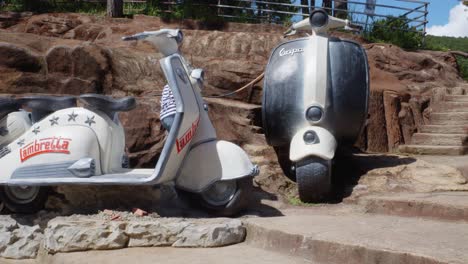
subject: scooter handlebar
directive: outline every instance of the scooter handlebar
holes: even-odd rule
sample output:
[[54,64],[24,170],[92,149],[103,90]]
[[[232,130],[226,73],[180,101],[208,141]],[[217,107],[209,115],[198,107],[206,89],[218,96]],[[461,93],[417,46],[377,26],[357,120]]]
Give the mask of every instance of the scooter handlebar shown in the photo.
[[170,38],[174,38],[178,44],[181,44],[183,40],[183,36],[182,32],[178,29],[160,29],[162,30],[154,31],[146,31],[129,36],[126,36],[122,37],[123,42],[124,41],[141,40],[145,39],[149,37],[157,37]]
[[315,32],[325,32],[331,29],[339,28],[343,28],[347,30],[356,31],[362,30],[361,26],[352,23],[346,19],[342,19],[330,16],[322,9],[316,9],[311,13],[310,17],[302,20],[293,24],[284,34],[284,36],[290,36],[295,34],[299,31],[304,31],[311,30]]

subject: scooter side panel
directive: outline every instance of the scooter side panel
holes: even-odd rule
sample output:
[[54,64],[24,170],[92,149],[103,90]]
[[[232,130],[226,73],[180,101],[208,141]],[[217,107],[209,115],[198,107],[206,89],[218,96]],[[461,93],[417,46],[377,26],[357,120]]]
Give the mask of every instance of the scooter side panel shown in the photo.
[[[8,183],[10,179],[17,177],[34,179],[35,183],[39,185],[47,181],[46,177],[38,176],[47,174],[51,175],[58,172],[59,164],[71,164],[83,158],[90,158],[99,161],[100,153],[97,139],[95,134],[90,128],[79,125],[74,125],[45,130],[40,133],[35,133],[28,131],[25,136],[9,145],[15,144],[16,146],[11,146],[12,152],[0,159],[0,165],[2,168],[0,183]],[[25,175],[24,171],[32,171],[27,168],[36,168],[42,171],[37,171],[31,175]],[[96,161],[95,168],[96,175],[101,173],[101,165]],[[54,175],[66,177],[70,175]],[[57,163],[57,166],[49,166]]]
[[357,43],[351,41],[331,38],[329,42],[330,87],[332,88],[331,93],[331,104],[328,110],[332,112],[332,119],[327,121],[331,124],[333,133],[340,144],[354,144],[361,131],[367,117],[368,112],[369,82],[368,62],[365,50]]
[[302,56],[309,43],[307,39],[295,39],[281,44],[273,51],[265,71],[264,90],[262,101],[263,106],[262,109],[263,125],[268,143],[273,146],[278,146],[289,145],[291,139],[304,122],[304,106],[302,97],[303,93],[304,81],[306,77],[304,72],[307,58]]
[[216,140],[195,146],[188,154],[180,174],[175,184],[180,188],[193,192],[200,192],[216,181],[225,180],[231,180],[254,175],[257,171],[255,166],[251,162],[246,153],[238,146],[229,142],[220,140]]

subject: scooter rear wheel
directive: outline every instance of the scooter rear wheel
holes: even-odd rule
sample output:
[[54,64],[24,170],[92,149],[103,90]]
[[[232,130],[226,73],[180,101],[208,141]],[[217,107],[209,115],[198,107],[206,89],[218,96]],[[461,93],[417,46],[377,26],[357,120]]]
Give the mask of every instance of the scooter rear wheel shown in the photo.
[[332,188],[331,175],[331,162],[318,158],[311,158],[297,163],[296,168],[296,176],[300,200],[307,203],[312,203],[323,202],[327,201],[330,197],[331,192]]
[[14,213],[27,214],[33,214],[43,209],[47,200],[49,192],[48,188],[44,187],[34,186],[0,186],[0,199],[4,204],[7,209]]

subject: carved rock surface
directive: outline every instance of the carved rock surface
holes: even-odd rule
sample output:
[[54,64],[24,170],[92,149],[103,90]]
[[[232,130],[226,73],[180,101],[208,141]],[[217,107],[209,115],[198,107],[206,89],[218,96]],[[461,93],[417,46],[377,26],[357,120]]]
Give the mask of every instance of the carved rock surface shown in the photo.
[[163,246],[186,247],[218,247],[243,242],[246,234],[245,228],[240,220],[224,219],[194,219],[172,218],[151,218],[147,217],[141,220],[125,221],[107,221],[77,215],[70,217],[59,217],[50,221],[45,232],[45,248],[49,253],[81,251],[96,249],[115,249],[127,247],[146,247]]
[[43,239],[42,229],[37,225],[32,226],[22,225],[18,223],[11,217],[2,215],[0,218],[0,257],[14,259],[22,259],[35,258],[37,254]]

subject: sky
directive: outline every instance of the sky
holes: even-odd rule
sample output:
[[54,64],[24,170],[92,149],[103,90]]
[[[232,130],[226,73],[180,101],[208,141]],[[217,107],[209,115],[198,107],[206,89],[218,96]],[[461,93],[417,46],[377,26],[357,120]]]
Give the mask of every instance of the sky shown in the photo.
[[[462,5],[461,0],[417,0],[414,2],[429,2],[428,9],[429,13],[427,19],[428,20],[427,29],[428,34],[432,35],[443,36],[468,37],[468,7]],[[376,4],[398,6],[404,8],[414,8],[422,4],[408,2],[396,0],[376,0]],[[397,16],[407,11],[383,7],[376,7],[376,14],[394,15]],[[355,5],[349,8],[362,12],[364,11],[364,5]],[[415,13],[409,17],[417,17],[423,13]],[[316,5],[322,5],[322,0],[316,0]],[[358,20],[365,20],[366,16],[357,17]],[[352,0],[365,3],[367,0]]]

